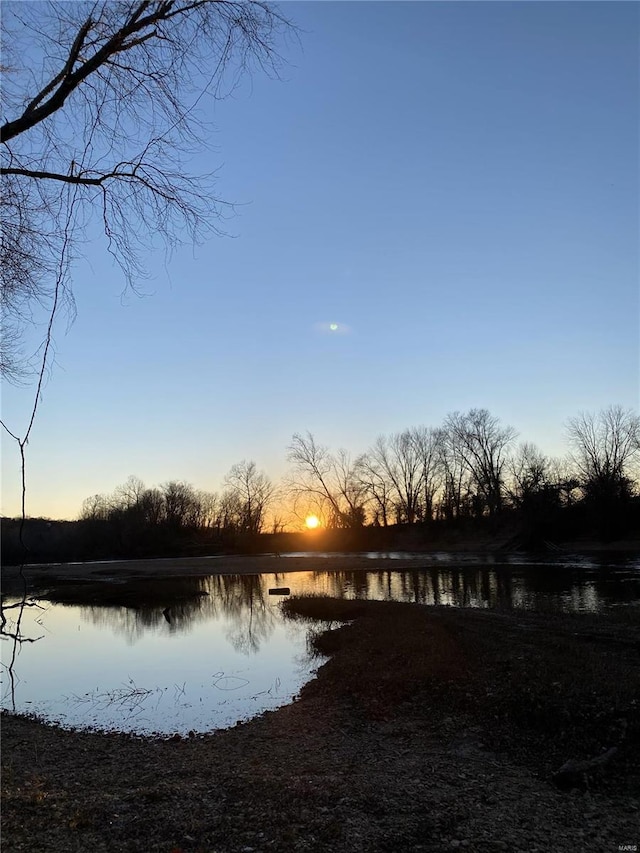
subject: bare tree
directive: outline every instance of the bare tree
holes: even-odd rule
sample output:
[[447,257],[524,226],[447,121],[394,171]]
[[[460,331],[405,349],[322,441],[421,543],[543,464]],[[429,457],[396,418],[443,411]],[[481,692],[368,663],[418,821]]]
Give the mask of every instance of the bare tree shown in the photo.
[[515,507],[522,507],[528,505],[538,495],[554,485],[551,466],[548,458],[533,444],[526,442],[520,445],[509,459],[507,466],[508,479],[506,486],[509,499]]
[[361,527],[366,519],[366,497],[365,490],[356,465],[345,450],[339,450],[335,456],[326,447],[317,444],[312,434],[308,431],[305,436],[295,433],[288,449],[288,460],[294,464],[294,470],[288,481],[288,488],[293,497],[315,502],[328,527]]
[[140,502],[145,492],[146,488],[142,480],[134,475],[130,475],[125,483],[117,487],[114,492],[112,500],[115,505],[122,509],[130,509],[137,506]]
[[558,495],[561,506],[572,506],[579,498],[580,482],[577,476],[574,462],[570,456],[565,456],[561,457],[549,457],[548,462],[551,482],[555,484],[558,490]]
[[273,535],[283,533],[286,529],[287,524],[285,519],[282,515],[278,514],[273,514],[270,520],[270,531]]
[[431,427],[420,427],[410,430],[411,440],[421,467],[422,498],[420,510],[421,520],[430,522],[434,517],[435,499],[443,484],[443,470],[440,443],[440,431]]
[[174,529],[193,527],[197,525],[197,521],[199,506],[196,492],[190,484],[179,481],[170,481],[161,485],[164,504],[164,522],[169,528]]
[[265,521],[266,512],[274,496],[274,487],[267,475],[258,471],[254,461],[243,461],[232,466],[225,478],[226,491],[225,493],[229,506],[233,506],[237,515],[236,526],[240,532],[256,534],[261,532]]
[[378,458],[370,451],[358,457],[354,465],[359,484],[361,485],[367,497],[374,525],[386,527],[392,522],[393,502],[395,490]]
[[203,490],[198,490],[197,497],[200,506],[201,520],[201,526],[208,528],[212,528],[216,527],[219,516],[220,499],[217,493]]
[[443,480],[441,498],[439,502],[438,515],[449,522],[471,513],[471,499],[473,492],[472,477],[466,464],[459,445],[454,434],[444,427],[437,430],[437,442],[440,466]]
[[624,410],[620,405],[612,405],[596,414],[583,413],[569,420],[567,429],[574,463],[580,484],[586,495],[597,500],[615,500],[631,494],[633,475],[632,465],[640,457],[640,417],[630,410]]
[[228,490],[222,493],[219,504],[217,521],[216,526],[219,531],[236,531],[240,529],[242,522],[242,508],[239,496],[235,491]]
[[102,229],[108,250],[121,268],[127,284],[133,287],[144,272],[143,251],[160,238],[169,250],[184,239],[197,240],[216,230],[225,205],[216,197],[214,175],[190,175],[186,165],[194,150],[206,146],[207,128],[201,120],[204,95],[217,100],[232,91],[243,72],[258,69],[277,76],[281,61],[277,51],[278,40],[294,29],[276,9],[258,0],[140,0],[115,3],[102,0],[98,2],[4,3],[2,18],[3,48],[3,99],[1,183],[3,347],[1,365],[7,375],[17,375],[15,360],[5,345],[17,341],[38,300],[54,313],[65,300],[71,308],[70,263],[96,226]]
[[[170,519],[170,523],[188,526],[196,526],[191,517],[198,514],[194,512],[196,502],[189,486],[185,484],[171,483],[164,486],[162,490],[157,488],[147,488],[140,478],[130,475],[124,484],[117,486],[110,499],[109,518],[123,522],[132,530],[141,530],[147,528],[156,528]],[[182,499],[184,511],[177,513],[179,501],[177,496],[181,493],[189,496]],[[181,516],[179,522],[176,513]],[[190,504],[191,510],[186,509]]]
[[396,522],[413,524],[419,515],[422,492],[422,462],[418,447],[410,430],[406,430],[390,437],[380,436],[368,454],[381,479],[383,478],[391,487],[396,513]]
[[473,480],[476,490],[476,515],[483,510],[483,503],[490,516],[501,510],[503,487],[503,471],[506,461],[506,452],[516,436],[516,431],[511,427],[501,427],[497,418],[484,409],[472,409],[464,414],[457,412],[448,415],[444,428],[453,451],[460,459]]
[[83,501],[80,516],[80,520],[89,521],[104,521],[109,518],[110,506],[109,499],[105,496],[101,494],[97,494],[87,498]]
[[80,519],[86,521],[108,521],[132,531],[152,530],[161,527],[196,529],[215,526],[219,516],[219,502],[216,494],[194,489],[190,484],[178,481],[171,481],[159,487],[147,488],[139,478],[131,475],[124,484],[117,486],[112,495],[94,495],[83,501]]
[[157,528],[162,524],[164,517],[164,497],[162,491],[157,488],[149,488],[144,490],[138,501],[137,508],[140,519],[142,525],[149,528]]

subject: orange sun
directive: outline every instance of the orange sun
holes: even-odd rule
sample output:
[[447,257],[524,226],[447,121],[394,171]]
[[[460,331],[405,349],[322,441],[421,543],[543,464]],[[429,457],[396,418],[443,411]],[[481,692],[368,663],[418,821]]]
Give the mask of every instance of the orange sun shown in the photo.
[[316,529],[320,525],[320,521],[318,517],[314,515],[309,515],[305,520],[305,524],[308,529]]

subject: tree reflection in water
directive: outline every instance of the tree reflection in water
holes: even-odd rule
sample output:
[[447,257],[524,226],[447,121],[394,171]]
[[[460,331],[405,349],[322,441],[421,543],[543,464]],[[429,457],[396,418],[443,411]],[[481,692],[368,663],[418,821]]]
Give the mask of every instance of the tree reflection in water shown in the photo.
[[199,622],[224,619],[230,623],[226,635],[233,648],[247,655],[257,653],[262,642],[270,637],[278,618],[276,609],[268,598],[266,581],[263,575],[218,575],[201,578],[164,579],[161,596],[154,581],[149,582],[152,604],[148,597],[140,596],[134,605],[124,583],[121,595],[126,604],[115,607],[112,594],[105,604],[82,606],[83,617],[98,627],[108,629],[124,637],[129,645],[133,645],[147,633],[180,634],[190,631]]
[[[346,598],[392,600],[442,606],[596,612],[618,604],[640,600],[640,562],[613,567],[548,564],[469,563],[450,560],[429,566],[392,571],[390,559],[370,570],[327,572],[327,562],[308,558],[309,571],[259,575],[218,575],[196,578],[167,578],[65,585],[51,595],[53,603],[42,616],[43,642],[20,644],[17,639],[39,637],[38,610],[27,606],[18,597],[5,600],[3,657],[5,670],[11,666],[11,648],[20,650],[16,693],[8,677],[3,685],[2,706],[45,715],[47,719],[68,723],[136,731],[202,731],[227,725],[288,701],[307,679],[319,660],[312,658],[307,626],[284,618],[279,606],[281,597],[268,595],[269,587],[290,587],[292,594],[312,594]],[[321,631],[325,626],[318,623],[309,630]]]
[[107,599],[83,608],[84,616],[96,625],[124,636],[129,644],[134,644],[146,633],[177,635],[192,630],[196,623],[212,620],[229,622],[225,635],[233,648],[246,655],[254,655],[271,635],[280,618],[277,600],[267,594],[270,586],[289,586],[292,594],[317,594],[338,597],[404,601],[433,606],[599,612],[611,601],[632,601],[640,598],[640,577],[633,571],[623,582],[595,566],[588,571],[550,564],[515,566],[506,563],[502,566],[444,565],[412,570],[309,571],[274,574],[215,575],[199,578],[176,578],[122,584],[119,590],[111,589]]
[[[26,585],[21,600],[10,603],[3,600],[0,604],[0,639],[7,640],[10,644],[11,651],[9,656],[1,663],[8,679],[8,690],[2,690],[3,702],[7,696],[9,697],[11,710],[16,711],[15,693],[16,687],[16,680],[15,667],[18,654],[22,644],[35,643],[43,639],[45,635],[33,636],[28,636],[23,633],[22,626],[23,617],[27,608],[37,608],[41,610],[46,610],[37,601],[27,598]],[[37,624],[41,625],[40,620],[36,620]]]
[[276,610],[267,600],[265,578],[260,575],[247,575],[225,576],[221,575],[208,578],[211,601],[220,601],[224,610],[224,614],[232,623],[225,635],[234,649],[246,655],[258,653],[261,642],[269,638],[275,627],[278,617]]
[[[125,638],[128,645],[133,645],[147,633],[179,634],[188,632],[194,622],[215,617],[217,603],[211,600],[206,585],[207,578],[188,578],[153,580],[142,584],[137,581],[120,585],[120,589],[110,590],[108,596],[100,597],[95,591],[93,597],[98,603],[82,606],[82,616],[97,627],[109,630]],[[67,593],[65,603],[75,603]],[[81,598],[77,603],[82,604]]]

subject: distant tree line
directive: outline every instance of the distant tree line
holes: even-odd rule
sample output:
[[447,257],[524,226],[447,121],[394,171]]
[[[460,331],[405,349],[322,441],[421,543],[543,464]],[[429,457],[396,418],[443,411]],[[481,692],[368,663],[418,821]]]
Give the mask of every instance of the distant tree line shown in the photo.
[[[108,495],[94,495],[84,501],[78,522],[58,527],[54,556],[44,553],[55,538],[50,524],[32,525],[33,537],[41,546],[28,546],[38,559],[80,559],[210,553],[219,550],[278,550],[258,542],[262,533],[281,538],[286,529],[299,529],[306,516],[316,514],[325,530],[334,531],[330,541],[360,548],[398,545],[397,530],[413,531],[411,543],[427,547],[445,533],[454,541],[479,531],[497,536],[511,530],[514,547],[534,548],[579,536],[609,541],[640,530],[640,416],[615,405],[596,413],[582,413],[567,423],[568,454],[562,458],[549,457],[531,443],[517,443],[517,432],[483,408],[449,414],[439,427],[416,427],[378,438],[368,450],[355,457],[341,449],[335,452],[317,442],[312,433],[295,434],[288,448],[289,472],[278,487],[251,460],[234,464],[224,479],[221,493],[203,491],[179,480],[149,488],[135,476]],[[4,521],[3,561],[14,562],[18,547],[11,525]]]
[[[26,531],[27,562],[148,557],[171,555],[192,555],[249,549],[253,541],[265,528],[266,513],[275,496],[275,488],[267,476],[258,470],[254,462],[243,461],[232,466],[224,480],[224,487],[221,493],[198,490],[188,483],[172,480],[155,487],[147,487],[138,477],[132,476],[110,494],[96,494],[84,500],[78,522],[51,522],[45,519],[27,519]],[[19,520],[3,519],[2,563],[15,564],[21,562],[23,550],[19,541]]]
[[304,506],[311,506],[328,527],[348,527],[455,523],[467,520],[494,522],[516,514],[530,529],[531,536],[551,529],[551,518],[558,522],[560,511],[569,509],[577,520],[594,526],[594,534],[606,539],[623,533],[632,521],[632,505],[639,495],[640,417],[616,405],[595,414],[582,414],[570,420],[566,430],[571,452],[564,459],[550,458],[531,443],[516,444],[517,433],[484,408],[449,414],[441,426],[411,428],[395,434],[379,437],[370,449],[353,459],[344,449],[334,453],[317,442],[311,433],[293,435],[288,457],[294,468],[287,481],[288,493]]
[[275,489],[268,477],[257,469],[255,462],[242,461],[231,468],[224,480],[224,489],[221,494],[196,489],[183,481],[171,481],[149,489],[138,477],[132,476],[110,495],[96,494],[83,502],[80,518],[91,535],[107,536],[118,544],[120,550],[128,552],[133,548],[147,552],[153,543],[165,546],[173,544],[188,544],[189,538],[204,533],[208,543],[231,543],[261,533],[264,528],[266,513],[275,495]]

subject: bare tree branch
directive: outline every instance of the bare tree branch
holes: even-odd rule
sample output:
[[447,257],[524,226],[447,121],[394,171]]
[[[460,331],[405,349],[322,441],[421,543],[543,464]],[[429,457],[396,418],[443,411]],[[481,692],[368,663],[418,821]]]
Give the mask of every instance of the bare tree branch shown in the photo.
[[[232,91],[244,73],[257,69],[277,78],[282,64],[278,43],[296,30],[275,7],[259,0],[148,0],[115,3],[102,1],[28,4],[7,2],[3,5],[3,120],[1,129],[0,198],[2,265],[3,350],[0,362],[4,376],[17,377],[21,332],[30,323],[33,304],[51,308],[67,210],[64,186],[77,187],[75,226],[66,237],[71,254],[81,254],[85,236],[96,221],[101,224],[107,248],[121,268],[128,288],[145,276],[144,253],[159,237],[169,251],[183,241],[196,242],[221,231],[218,224],[233,207],[221,201],[214,191],[216,174],[191,175],[185,163],[196,150],[206,149],[210,134],[201,117],[204,96],[217,100]],[[73,309],[70,268],[66,270],[63,290],[68,306]]]
[[288,460],[293,463],[294,469],[288,480],[287,486],[291,496],[317,502],[321,513],[329,527],[362,527],[366,516],[365,509],[366,496],[364,483],[358,474],[357,463],[352,463],[347,451],[341,450],[335,455],[330,453],[326,447],[317,444],[313,435],[309,432],[304,436],[295,433],[288,449]]
[[619,404],[607,408],[596,414],[583,413],[569,420],[567,430],[570,443],[573,451],[572,458],[577,470],[581,486],[586,494],[593,496],[617,496],[629,489],[632,476],[631,466],[640,456],[640,417],[630,410],[624,410]]

